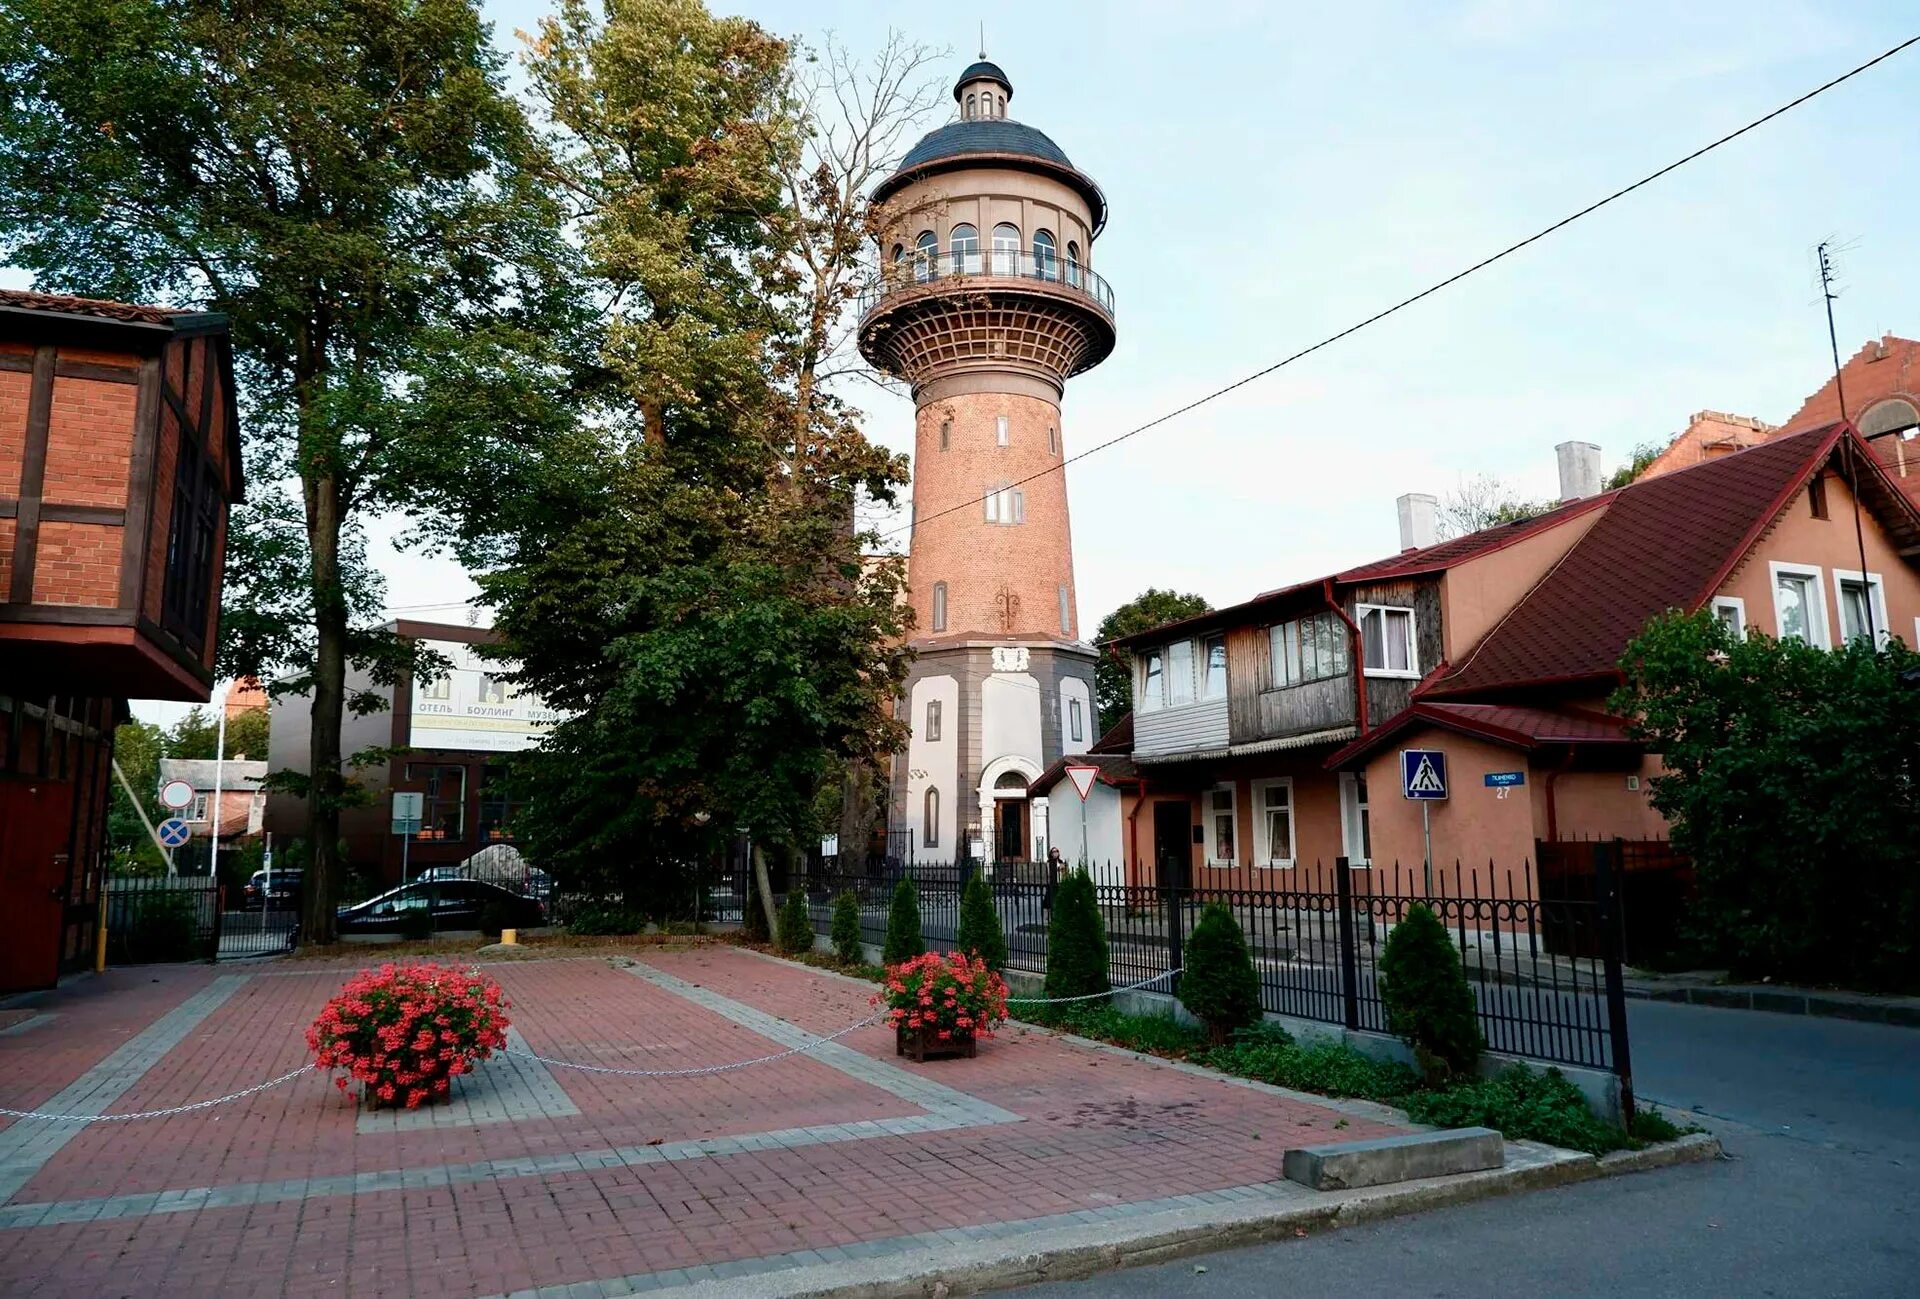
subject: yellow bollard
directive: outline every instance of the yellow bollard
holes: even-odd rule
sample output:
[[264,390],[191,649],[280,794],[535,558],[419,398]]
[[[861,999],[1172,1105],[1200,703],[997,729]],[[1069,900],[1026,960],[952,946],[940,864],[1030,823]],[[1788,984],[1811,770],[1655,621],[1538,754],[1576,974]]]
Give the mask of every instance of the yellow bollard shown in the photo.
[[107,892],[104,878],[98,884],[99,897],[96,932],[95,973],[103,973],[106,968],[107,944]]
[[509,928],[503,928],[500,935],[500,943],[503,945],[517,945],[517,929]]

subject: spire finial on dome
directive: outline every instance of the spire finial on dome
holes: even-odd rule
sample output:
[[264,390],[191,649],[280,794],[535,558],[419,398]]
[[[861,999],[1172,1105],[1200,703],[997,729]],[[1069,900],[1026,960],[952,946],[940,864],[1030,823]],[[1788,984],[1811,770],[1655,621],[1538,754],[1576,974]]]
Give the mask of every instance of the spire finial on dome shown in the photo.
[[985,61],[987,57],[984,38],[984,19],[980,23],[980,45],[978,57],[981,61]]

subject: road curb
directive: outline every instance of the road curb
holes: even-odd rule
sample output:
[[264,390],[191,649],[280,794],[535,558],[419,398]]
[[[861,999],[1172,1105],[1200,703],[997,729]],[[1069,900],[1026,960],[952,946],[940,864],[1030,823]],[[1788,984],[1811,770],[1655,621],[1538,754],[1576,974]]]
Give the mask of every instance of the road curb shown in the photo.
[[1005,1240],[974,1241],[957,1232],[948,1244],[915,1246],[887,1256],[842,1258],[754,1273],[750,1261],[726,1266],[726,1274],[678,1285],[647,1285],[606,1294],[673,1293],[681,1299],[885,1299],[905,1295],[945,1296],[978,1293],[1049,1281],[1079,1280],[1104,1273],[1517,1193],[1720,1158],[1720,1144],[1709,1134],[1692,1134],[1661,1146],[1596,1158],[1524,1142],[1510,1142],[1531,1161],[1515,1167],[1333,1194],[1301,1203],[1228,1202],[1175,1209],[1128,1220],[1050,1227]]
[[1920,1003],[1882,1002],[1865,998],[1788,989],[1710,986],[1627,986],[1625,996],[1635,999],[1848,1020],[1920,1029]]

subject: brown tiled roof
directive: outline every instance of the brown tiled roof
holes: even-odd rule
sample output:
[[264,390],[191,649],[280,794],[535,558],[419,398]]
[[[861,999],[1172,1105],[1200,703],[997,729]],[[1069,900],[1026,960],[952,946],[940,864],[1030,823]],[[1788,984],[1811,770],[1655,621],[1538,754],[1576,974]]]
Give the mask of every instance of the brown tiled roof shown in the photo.
[[1325,765],[1330,768],[1340,768],[1368,755],[1406,731],[1424,726],[1436,726],[1525,750],[1551,745],[1632,744],[1620,719],[1580,709],[1557,710],[1526,706],[1419,701],[1331,756]]
[[1117,753],[1128,754],[1132,752],[1134,736],[1134,714],[1130,709],[1122,718],[1090,747],[1089,752],[1094,754],[1109,753]]
[[0,307],[88,316],[139,324],[167,324],[177,317],[194,313],[184,310],[17,290],[0,290]]
[[1592,679],[1610,675],[1626,646],[1651,617],[1670,609],[1693,611],[1706,600],[1842,436],[1845,426],[1835,425],[1777,438],[1732,454],[1638,482],[1616,492],[1605,514],[1449,675],[1434,683],[1427,693],[1436,697],[1471,693],[1495,687]]
[[1068,755],[1050,766],[1031,782],[1028,792],[1039,795],[1066,780],[1066,771],[1069,766],[1093,766],[1098,770],[1098,782],[1117,787],[1124,781],[1138,781],[1141,773],[1129,753],[1092,753]]

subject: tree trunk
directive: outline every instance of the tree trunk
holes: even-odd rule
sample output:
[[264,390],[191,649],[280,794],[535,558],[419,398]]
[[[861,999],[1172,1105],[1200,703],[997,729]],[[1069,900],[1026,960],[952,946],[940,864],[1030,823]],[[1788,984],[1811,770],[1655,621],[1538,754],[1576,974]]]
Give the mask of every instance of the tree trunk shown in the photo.
[[842,784],[842,805],[838,828],[839,862],[842,873],[853,871],[864,872],[868,862],[873,816],[872,802],[874,779],[873,767],[867,760],[855,758],[846,761]]
[[751,847],[751,857],[756,889],[765,915],[770,936],[778,933],[778,918],[762,845],[756,841]]
[[341,522],[338,481],[330,476],[311,480],[305,489],[317,636],[311,714],[308,807],[309,860],[305,878],[302,928],[308,942],[331,943],[336,939],[336,900],[344,865],[339,856],[341,798],[343,790],[341,740],[345,687],[347,616],[338,552]]

